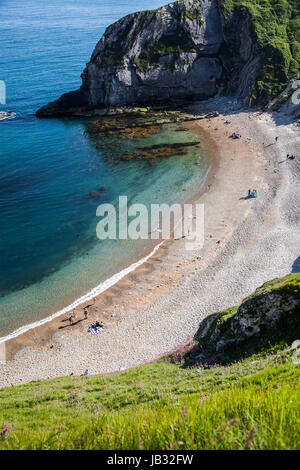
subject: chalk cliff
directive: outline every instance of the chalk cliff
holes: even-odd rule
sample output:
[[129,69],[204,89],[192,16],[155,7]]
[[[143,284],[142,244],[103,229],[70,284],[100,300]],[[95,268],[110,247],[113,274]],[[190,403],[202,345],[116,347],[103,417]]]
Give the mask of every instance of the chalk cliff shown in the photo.
[[36,114],[41,117],[65,115],[76,115],[97,114],[97,110],[112,107],[149,104],[181,103],[190,100],[199,100],[213,97],[220,93],[233,94],[246,102],[250,102],[264,56],[257,40],[250,11],[246,8],[235,8],[231,11],[224,11],[219,0],[180,0],[155,10],[130,14],[108,27],[103,36],[98,43],[82,75],[82,85],[79,90],[64,94],[61,98],[40,109]]

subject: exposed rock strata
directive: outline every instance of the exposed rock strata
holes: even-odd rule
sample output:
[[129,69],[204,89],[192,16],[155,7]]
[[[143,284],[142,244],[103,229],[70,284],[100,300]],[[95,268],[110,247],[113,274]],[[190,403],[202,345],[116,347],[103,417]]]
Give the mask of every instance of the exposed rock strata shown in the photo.
[[98,115],[104,108],[148,104],[180,103],[190,100],[198,100],[213,97],[222,92],[234,94],[248,102],[260,67],[261,58],[252,30],[252,21],[247,11],[234,12],[224,16],[217,0],[180,0],[156,10],[131,14],[109,26],[98,43],[82,75],[82,85],[79,90],[64,94],[61,98],[40,109],[36,115],[43,117],[65,115]]
[[300,294],[299,290],[300,280],[299,276],[292,274],[281,280],[276,280],[266,284],[259,289],[251,296],[243,302],[239,308],[234,307],[226,311],[214,314],[207,317],[201,324],[197,334],[198,339],[214,347],[217,351],[235,345],[242,343],[252,338],[269,339],[274,335],[281,336],[284,338],[285,331],[293,331],[293,325],[299,324],[300,306]]

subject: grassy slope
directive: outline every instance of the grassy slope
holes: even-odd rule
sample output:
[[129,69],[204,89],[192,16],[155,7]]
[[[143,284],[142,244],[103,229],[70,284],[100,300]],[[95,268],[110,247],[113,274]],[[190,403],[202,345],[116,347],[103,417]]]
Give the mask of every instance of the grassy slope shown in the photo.
[[[255,353],[242,350],[239,358],[235,357],[233,362],[226,361],[209,368],[204,368],[197,365],[191,368],[186,367],[184,361],[178,361],[178,351],[158,361],[119,374],[84,377],[69,377],[32,383],[27,385],[0,390],[0,423],[5,422],[0,433],[0,448],[9,449],[206,449],[295,449],[300,447],[300,428],[299,424],[300,404],[300,365],[281,339],[267,345]],[[291,289],[299,286],[300,276],[291,276],[284,284],[290,281]],[[280,282],[266,285],[266,290],[279,289]],[[297,332],[290,339],[297,339]]]
[[299,0],[220,0],[221,5],[225,13],[231,13],[234,9],[242,11],[246,9],[251,14],[253,21],[255,34],[259,44],[263,50],[264,62],[257,84],[256,89],[253,93],[253,99],[267,100],[278,95],[284,88],[289,80],[297,74],[300,70],[300,4]]

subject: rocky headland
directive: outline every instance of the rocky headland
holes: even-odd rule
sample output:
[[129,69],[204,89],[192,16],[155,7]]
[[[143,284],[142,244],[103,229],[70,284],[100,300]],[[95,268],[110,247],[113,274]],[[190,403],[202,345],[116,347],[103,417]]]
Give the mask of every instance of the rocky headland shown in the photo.
[[128,15],[107,28],[94,50],[90,60],[82,74],[82,85],[79,90],[64,94],[57,100],[41,108],[36,114],[40,117],[63,116],[85,116],[105,114],[108,109],[134,105],[157,104],[178,104],[211,98],[221,94],[235,96],[247,104],[265,103],[282,92],[288,81],[299,72],[300,55],[298,26],[299,6],[296,2],[276,2],[269,0],[264,3],[235,0],[180,0],[155,10],[140,12]]

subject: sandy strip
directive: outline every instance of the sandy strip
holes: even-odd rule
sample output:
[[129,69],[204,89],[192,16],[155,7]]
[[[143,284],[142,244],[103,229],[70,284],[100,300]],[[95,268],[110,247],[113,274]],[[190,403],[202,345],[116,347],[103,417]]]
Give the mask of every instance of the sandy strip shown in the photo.
[[[205,243],[203,249],[196,251],[186,251],[184,239],[165,243],[152,258],[98,297],[90,310],[89,320],[84,320],[82,310],[78,308],[75,326],[69,326],[65,316],[30,331],[1,345],[0,356],[0,386],[8,386],[35,380],[72,374],[79,375],[86,369],[93,373],[103,373],[121,370],[155,359],[195,334],[201,320],[210,313],[236,304],[266,281],[298,269],[300,245],[299,223],[300,219],[300,156],[293,161],[286,161],[286,153],[297,155],[300,144],[300,130],[284,116],[245,111],[228,113],[228,103],[224,101],[212,104],[225,112],[216,118],[188,123],[189,127],[196,132],[209,133],[219,162],[196,201],[205,204]],[[95,336],[87,333],[88,324],[96,319],[104,321],[105,331]],[[249,188],[258,190],[259,196],[257,200],[245,200]],[[234,132],[240,132],[242,140],[233,140],[228,137]],[[199,113],[203,105],[190,110]],[[275,136],[280,137],[275,144]]]

